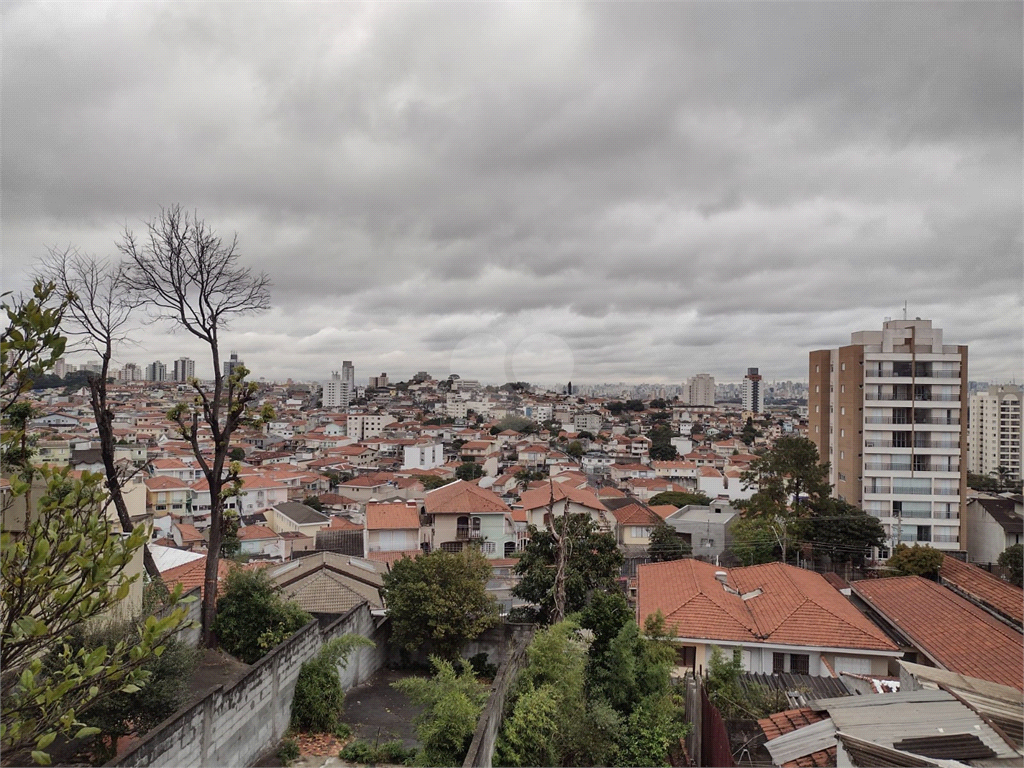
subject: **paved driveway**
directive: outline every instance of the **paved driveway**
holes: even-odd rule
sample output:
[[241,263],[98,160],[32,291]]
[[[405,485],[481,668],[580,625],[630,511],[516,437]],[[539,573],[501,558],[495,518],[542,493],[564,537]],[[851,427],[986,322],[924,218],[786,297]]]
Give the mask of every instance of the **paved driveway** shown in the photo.
[[355,736],[371,743],[401,740],[406,749],[421,746],[416,739],[412,721],[423,709],[412,704],[405,694],[391,687],[391,683],[410,676],[407,672],[381,669],[368,684],[350,690],[346,695],[342,720],[352,726]]

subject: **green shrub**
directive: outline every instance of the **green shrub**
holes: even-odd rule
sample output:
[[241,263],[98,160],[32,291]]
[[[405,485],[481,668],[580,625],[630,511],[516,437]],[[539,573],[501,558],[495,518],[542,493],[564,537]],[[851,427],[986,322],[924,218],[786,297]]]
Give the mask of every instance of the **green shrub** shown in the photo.
[[498,668],[497,665],[490,663],[488,654],[484,651],[469,658],[468,661],[476,675],[484,678],[493,679],[496,677]]
[[380,763],[396,765],[412,765],[418,751],[414,749],[406,749],[400,741],[394,741],[375,746],[363,740],[356,740],[344,747],[339,753],[339,758],[348,762],[368,764],[376,764]]
[[340,682],[339,669],[346,665],[349,656],[357,647],[373,647],[373,642],[359,635],[347,634],[326,643],[315,657],[302,665],[297,681],[292,703],[291,724],[295,727],[317,732],[334,732],[339,724],[338,718],[342,710],[344,695]]
[[334,734],[337,739],[344,741],[350,738],[352,734],[352,729],[347,723],[339,722],[334,730]]
[[300,758],[300,750],[297,741],[291,738],[284,738],[281,742],[277,752],[277,756],[284,766],[288,766],[293,760]]
[[251,665],[313,619],[296,603],[281,598],[280,590],[263,570],[248,571],[235,567],[228,572],[224,591],[217,601],[217,614],[213,628],[224,650]]

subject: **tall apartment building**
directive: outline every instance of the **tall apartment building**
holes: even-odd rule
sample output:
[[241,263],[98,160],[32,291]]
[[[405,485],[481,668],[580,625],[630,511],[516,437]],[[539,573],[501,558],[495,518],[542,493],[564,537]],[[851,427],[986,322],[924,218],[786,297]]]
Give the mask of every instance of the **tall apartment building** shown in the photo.
[[975,392],[969,399],[968,451],[968,468],[970,472],[1008,481],[1020,482],[1022,477],[1021,438],[1021,414],[1022,387],[1017,385],[999,385],[988,387],[987,391]]
[[173,366],[173,380],[177,382],[185,382],[195,377],[195,361],[186,357],[175,360]]
[[373,376],[369,377],[368,387],[376,389],[387,387],[389,382],[387,373],[385,372],[378,376]]
[[699,406],[714,406],[715,402],[715,378],[708,374],[701,373],[690,378],[684,386],[684,390],[685,402],[690,405]]
[[244,366],[244,362],[240,360],[236,352],[231,352],[230,355],[229,360],[223,362],[223,375],[226,377],[230,376],[236,367]]
[[354,385],[350,387],[349,382],[338,372],[334,370],[330,379],[322,382],[322,407],[328,409],[347,409],[354,396]]
[[55,361],[53,372],[58,377],[63,379],[67,372],[67,364],[65,358],[61,357]]
[[167,368],[165,364],[159,361],[155,361],[146,367],[145,381],[161,382],[166,380],[167,374]]
[[348,390],[353,398],[355,397],[356,387],[354,367],[353,363],[350,361],[343,361],[341,375],[342,381],[346,382],[348,386]]
[[134,363],[129,362],[125,364],[118,374],[118,380],[126,382],[143,380],[143,371]]
[[822,462],[829,461],[834,495],[879,518],[893,546],[900,541],[909,544],[921,543],[945,550],[966,550],[963,507],[966,502],[966,462],[962,460],[967,439],[968,347],[943,344],[942,329],[933,328],[930,320],[886,320],[881,331],[853,332],[850,346],[810,352],[808,408],[809,437],[816,443]]
[[759,368],[748,368],[747,373],[742,382],[741,387],[741,395],[743,410],[755,413],[764,413],[764,384],[761,377],[758,372]]

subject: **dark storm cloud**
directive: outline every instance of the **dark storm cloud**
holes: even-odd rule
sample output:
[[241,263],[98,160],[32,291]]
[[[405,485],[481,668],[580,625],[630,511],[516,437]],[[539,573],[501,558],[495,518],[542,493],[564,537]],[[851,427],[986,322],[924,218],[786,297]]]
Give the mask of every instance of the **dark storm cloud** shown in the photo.
[[[226,234],[237,230],[245,260],[274,279],[274,312],[235,324],[229,339],[252,367],[267,376],[320,377],[352,358],[364,374],[386,364],[394,375],[475,363],[500,376],[512,365],[522,338],[565,340],[576,380],[681,379],[703,369],[729,381],[755,363],[771,378],[803,378],[809,349],[846,343],[851,331],[875,328],[904,305],[945,328],[947,341],[970,344],[974,377],[1004,379],[1020,372],[1022,15],[1020,3],[452,3],[238,4],[22,3],[5,8],[3,59],[3,285],[18,288],[46,245],[71,244],[107,256],[125,226],[138,229],[164,205],[181,201]],[[130,355],[156,358],[185,353],[186,341],[147,327]],[[569,364],[564,350],[556,354],[559,376]],[[543,373],[534,357],[519,367]]]

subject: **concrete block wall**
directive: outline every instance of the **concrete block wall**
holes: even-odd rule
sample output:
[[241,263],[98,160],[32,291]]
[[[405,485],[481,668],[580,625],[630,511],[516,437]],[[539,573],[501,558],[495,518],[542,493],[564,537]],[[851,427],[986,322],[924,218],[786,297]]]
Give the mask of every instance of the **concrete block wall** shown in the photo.
[[348,667],[340,672],[344,689],[366,682],[386,661],[388,624],[382,619],[373,616],[365,602],[323,630],[314,620],[271,651],[241,678],[228,687],[219,686],[202,699],[180,710],[150,732],[129,752],[106,765],[111,766],[248,766],[280,740],[288,726],[295,686],[302,664],[315,656],[326,640],[353,631],[371,638],[378,645],[373,649],[361,649],[354,654]]

